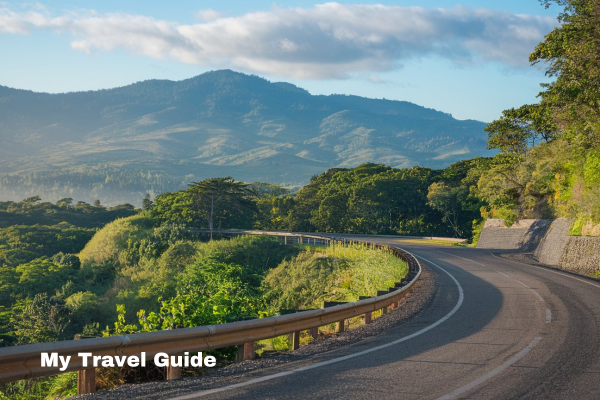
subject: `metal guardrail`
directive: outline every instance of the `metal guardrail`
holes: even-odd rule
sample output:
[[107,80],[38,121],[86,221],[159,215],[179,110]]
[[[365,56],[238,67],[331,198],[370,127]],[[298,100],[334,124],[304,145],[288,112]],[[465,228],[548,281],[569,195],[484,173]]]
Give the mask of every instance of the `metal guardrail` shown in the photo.
[[[82,372],[91,370],[84,368],[78,353],[86,352],[96,356],[140,356],[141,352],[146,352],[146,359],[150,359],[160,352],[176,355],[182,354],[186,351],[197,352],[236,345],[251,344],[256,341],[294,333],[294,348],[300,332],[337,322],[339,330],[343,331],[343,320],[365,314],[365,323],[371,322],[371,313],[380,309],[385,313],[390,305],[399,305],[399,301],[411,290],[421,273],[421,267],[417,259],[411,254],[400,249],[379,244],[365,243],[375,248],[388,248],[397,256],[407,261],[409,265],[409,273],[400,287],[390,288],[389,292],[382,295],[332,307],[258,319],[230,323],[189,328],[97,338],[44,343],[0,348],[0,383],[37,377],[54,375],[71,371],[80,371],[80,377],[93,381],[93,373],[86,378]],[[67,368],[61,372],[60,367],[41,367],[41,353],[56,353],[63,357],[71,357]],[[80,393],[88,393],[96,390],[94,385],[88,382],[88,386],[80,386]],[[251,355],[246,347],[244,354],[251,359],[254,354],[252,346]],[[311,235],[311,237],[335,241],[335,239]],[[171,378],[178,377],[178,372],[168,374]]]

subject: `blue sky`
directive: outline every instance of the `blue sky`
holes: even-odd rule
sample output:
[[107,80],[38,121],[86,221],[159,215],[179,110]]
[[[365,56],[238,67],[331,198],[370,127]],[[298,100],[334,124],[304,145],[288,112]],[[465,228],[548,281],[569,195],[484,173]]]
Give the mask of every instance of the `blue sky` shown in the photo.
[[449,113],[460,119],[492,120],[498,117],[503,109],[536,101],[540,83],[547,81],[541,68],[529,66],[527,57],[534,47],[556,24],[557,6],[546,10],[536,0],[504,1],[351,1],[332,3],[299,0],[282,2],[262,1],[114,1],[69,0],[32,2],[0,2],[0,48],[2,52],[0,67],[0,85],[46,92],[61,92],[110,88],[148,79],[182,80],[210,70],[228,68],[265,77],[270,80],[291,82],[316,94],[340,93],[408,101]]

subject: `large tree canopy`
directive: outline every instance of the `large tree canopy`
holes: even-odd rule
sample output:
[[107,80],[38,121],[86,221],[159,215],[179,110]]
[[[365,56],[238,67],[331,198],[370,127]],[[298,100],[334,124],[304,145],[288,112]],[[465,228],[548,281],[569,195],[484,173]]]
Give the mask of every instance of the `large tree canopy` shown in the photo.
[[600,184],[589,177],[600,175],[600,167],[596,161],[600,150],[600,0],[540,0],[547,7],[556,4],[564,8],[559,17],[560,24],[538,45],[530,56],[531,63],[546,67],[546,76],[554,78],[552,83],[542,85],[539,104],[521,106],[504,111],[502,117],[488,125],[488,148],[501,150],[478,183],[478,196],[489,203],[489,209],[483,211],[486,217],[501,218],[512,221],[523,218],[546,218],[565,217],[596,221],[600,212]]
[[565,8],[559,17],[560,25],[547,35],[530,56],[531,65],[540,64],[546,66],[546,75],[555,78],[554,82],[541,85],[543,90],[539,95],[540,103],[506,110],[501,118],[491,123],[486,129],[489,138],[488,147],[498,149],[504,152],[521,152],[536,144],[537,138],[546,141],[558,138],[563,138],[583,148],[597,147],[600,143],[600,3],[596,0],[543,0],[540,2],[548,8],[553,2]]

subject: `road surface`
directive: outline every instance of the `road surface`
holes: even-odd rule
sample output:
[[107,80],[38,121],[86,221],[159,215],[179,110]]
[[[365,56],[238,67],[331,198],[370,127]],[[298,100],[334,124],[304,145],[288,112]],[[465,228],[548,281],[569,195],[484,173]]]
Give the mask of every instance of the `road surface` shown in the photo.
[[600,283],[553,270],[523,264],[498,257],[490,250],[453,247],[421,246],[387,238],[367,239],[399,246],[418,256],[421,262],[436,275],[438,286],[433,300],[417,317],[374,338],[324,355],[301,366],[293,365],[261,373],[261,377],[233,379],[226,386],[176,398],[182,399],[394,399],[600,399]]

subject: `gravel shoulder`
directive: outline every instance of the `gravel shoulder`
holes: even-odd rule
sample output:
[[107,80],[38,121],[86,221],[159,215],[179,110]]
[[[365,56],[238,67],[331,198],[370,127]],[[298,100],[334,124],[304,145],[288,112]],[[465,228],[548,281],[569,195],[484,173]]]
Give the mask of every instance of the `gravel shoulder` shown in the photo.
[[272,353],[260,358],[233,364],[219,368],[208,370],[204,376],[185,378],[174,381],[161,381],[138,384],[126,384],[115,389],[94,394],[74,397],[74,399],[97,399],[102,400],[125,399],[138,399],[151,400],[164,399],[184,395],[203,390],[219,387],[262,376],[293,369],[327,359],[335,358],[339,352],[343,352],[347,354],[351,345],[370,339],[394,327],[407,323],[415,317],[431,303],[437,287],[437,282],[434,274],[424,265],[422,275],[412,291],[405,297],[401,307],[375,320],[370,325],[363,325],[354,329],[306,345],[295,351]]

